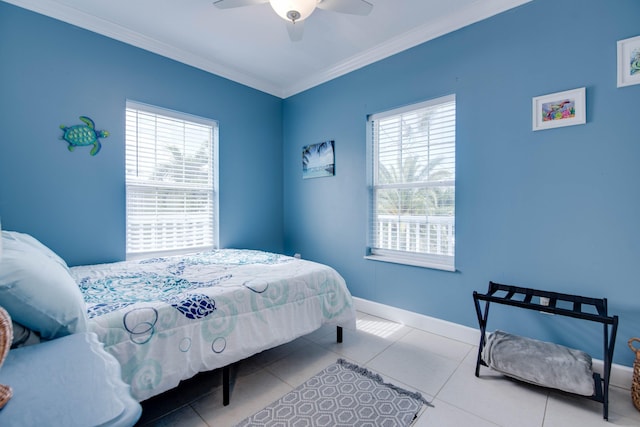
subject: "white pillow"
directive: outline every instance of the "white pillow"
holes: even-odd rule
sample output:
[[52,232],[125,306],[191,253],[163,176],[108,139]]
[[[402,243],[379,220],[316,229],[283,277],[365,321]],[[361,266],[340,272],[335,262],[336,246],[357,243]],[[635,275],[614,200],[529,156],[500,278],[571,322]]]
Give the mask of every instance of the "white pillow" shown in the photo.
[[2,231],[3,256],[0,260],[0,306],[4,307],[15,321],[39,333],[42,338],[49,339],[87,330],[87,321],[86,306],[78,286],[69,273],[67,264],[56,254],[33,237],[22,233]]

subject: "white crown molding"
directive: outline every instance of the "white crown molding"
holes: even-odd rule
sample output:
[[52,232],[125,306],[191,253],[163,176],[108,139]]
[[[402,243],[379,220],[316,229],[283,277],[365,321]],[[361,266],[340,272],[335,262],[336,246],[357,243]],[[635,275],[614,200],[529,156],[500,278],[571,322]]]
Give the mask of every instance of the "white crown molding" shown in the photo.
[[114,23],[83,12],[51,0],[1,0],[6,2],[67,23],[105,36],[168,58],[253,88],[281,98],[283,97],[283,89],[261,79],[257,79],[238,70],[206,59],[187,51],[172,46],[123,27]]
[[270,82],[252,76],[232,67],[211,61],[193,53],[167,44],[118,25],[114,23],[80,11],[52,0],[2,0],[9,3],[103,35],[194,67],[281,98],[286,98],[408,49],[497,14],[532,1],[533,0],[478,0],[462,12],[453,13],[446,19],[441,19],[436,25],[429,23],[379,45],[338,64],[321,71],[285,87],[280,87]]
[[477,1],[462,12],[456,12],[435,24],[431,22],[376,46],[334,66],[328,68],[295,83],[284,89],[284,98],[291,96],[383,59],[441,36],[529,2],[533,0],[490,0],[488,1]]

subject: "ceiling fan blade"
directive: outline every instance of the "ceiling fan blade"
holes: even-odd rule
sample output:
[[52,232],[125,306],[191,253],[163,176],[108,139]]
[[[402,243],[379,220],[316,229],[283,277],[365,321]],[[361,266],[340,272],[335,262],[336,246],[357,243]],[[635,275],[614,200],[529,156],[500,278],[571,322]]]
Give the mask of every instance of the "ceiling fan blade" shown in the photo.
[[270,2],[268,0],[217,0],[212,2],[215,6],[221,9],[233,8],[247,6],[256,5]]
[[289,21],[286,24],[289,35],[291,41],[296,42],[302,40],[303,33],[304,27],[304,21],[298,21],[294,23]]
[[357,15],[368,15],[373,8],[374,5],[365,0],[322,0],[317,5],[318,8],[336,12]]

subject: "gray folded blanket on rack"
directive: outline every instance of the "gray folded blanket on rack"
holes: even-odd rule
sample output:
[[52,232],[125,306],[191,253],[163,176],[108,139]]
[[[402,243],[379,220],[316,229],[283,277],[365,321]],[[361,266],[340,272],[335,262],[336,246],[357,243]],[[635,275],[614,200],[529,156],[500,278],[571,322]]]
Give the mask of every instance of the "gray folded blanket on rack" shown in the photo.
[[555,344],[510,334],[497,330],[488,337],[482,353],[482,358],[489,367],[506,375],[529,383],[561,390],[586,396],[594,396],[594,383],[591,358],[587,353]]

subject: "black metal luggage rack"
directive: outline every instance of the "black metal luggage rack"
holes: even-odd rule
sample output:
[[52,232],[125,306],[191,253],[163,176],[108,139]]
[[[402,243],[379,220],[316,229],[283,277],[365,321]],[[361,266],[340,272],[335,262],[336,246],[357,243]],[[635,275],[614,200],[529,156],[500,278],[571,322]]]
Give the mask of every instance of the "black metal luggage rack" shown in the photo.
[[[490,282],[487,294],[480,294],[474,290],[473,297],[480,329],[480,340],[475,373],[476,377],[479,377],[480,365],[487,366],[481,357],[486,340],[485,336],[490,303],[492,302],[516,307],[592,321],[603,324],[604,370],[602,378],[598,373],[593,372],[595,394],[588,398],[603,404],[603,418],[608,421],[608,390],[610,374],[618,323],[618,316],[608,316],[607,298],[591,298],[501,284]],[[539,297],[548,298],[548,305],[541,305]],[[485,301],[484,313],[481,308],[480,301]]]

